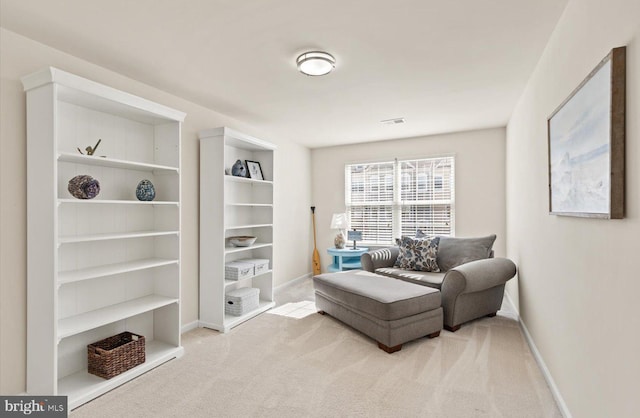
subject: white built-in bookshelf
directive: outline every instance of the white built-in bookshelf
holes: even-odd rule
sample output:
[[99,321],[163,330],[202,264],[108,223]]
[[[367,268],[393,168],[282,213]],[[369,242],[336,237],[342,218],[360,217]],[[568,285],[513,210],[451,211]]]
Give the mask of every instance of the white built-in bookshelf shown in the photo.
[[[28,208],[27,393],[35,395],[66,395],[71,409],[183,353],[180,338],[180,136],[183,113],[54,68],[47,68],[22,79],[27,96],[27,188]],[[146,362],[108,380],[87,373],[87,345],[124,331],[144,335],[146,342]],[[100,193],[93,199],[81,200],[72,196],[67,189],[69,179],[82,174],[90,175],[100,182]],[[143,179],[149,179],[155,187],[156,197],[153,201],[138,201],[135,194],[136,185]],[[99,138],[101,142],[93,156],[84,155],[77,151],[95,145]]]
[[[273,307],[273,235],[274,157],[275,145],[227,128],[217,128],[200,132],[200,313],[200,326],[227,332],[233,327]],[[239,316],[225,314],[225,293],[241,287],[260,288],[260,300],[258,308]],[[248,258],[269,259],[268,269],[263,273],[239,280],[225,280],[225,263]],[[263,180],[230,175],[232,166],[238,160],[259,161],[263,174]],[[248,247],[234,247],[229,242],[229,236],[257,236],[256,242]]]

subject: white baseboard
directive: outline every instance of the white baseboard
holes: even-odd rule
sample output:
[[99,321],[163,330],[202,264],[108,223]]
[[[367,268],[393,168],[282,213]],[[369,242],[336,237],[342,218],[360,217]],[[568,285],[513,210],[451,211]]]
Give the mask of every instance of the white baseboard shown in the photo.
[[284,283],[274,288],[274,292],[278,292],[288,287],[298,283],[304,280],[312,277],[312,273],[308,273],[299,277]]
[[564,418],[572,418],[572,415],[561,394],[553,378],[533,340],[533,339],[526,326],[515,307],[515,306],[508,292],[505,292],[506,299],[512,306],[517,314],[517,318],[526,340],[539,367],[548,385],[561,413]]
[[183,334],[194,329],[198,328],[199,322],[200,321],[196,320],[184,325],[182,325],[181,330],[181,334]]

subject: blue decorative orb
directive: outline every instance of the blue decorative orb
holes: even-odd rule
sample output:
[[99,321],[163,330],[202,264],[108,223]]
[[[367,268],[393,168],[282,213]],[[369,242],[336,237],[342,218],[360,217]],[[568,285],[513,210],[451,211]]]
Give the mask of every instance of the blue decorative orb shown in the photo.
[[138,183],[136,190],[136,196],[138,200],[143,201],[150,201],[154,200],[155,196],[155,189],[153,184],[149,180],[145,179]]

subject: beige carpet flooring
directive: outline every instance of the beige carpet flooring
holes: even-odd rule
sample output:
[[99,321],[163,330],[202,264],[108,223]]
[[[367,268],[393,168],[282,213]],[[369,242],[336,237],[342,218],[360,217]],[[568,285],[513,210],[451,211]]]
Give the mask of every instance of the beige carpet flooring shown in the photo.
[[[404,345],[401,351],[390,355],[379,349],[374,341],[330,317],[314,314],[298,319],[265,313],[223,334],[207,329],[197,329],[183,334],[184,356],[163,365],[73,411],[71,417],[393,417],[545,417],[562,417],[512,313],[502,310],[495,318],[484,318],[465,325],[455,333],[444,331],[435,339],[424,338]],[[287,289],[277,297],[279,305],[289,302],[313,299],[311,279]]]

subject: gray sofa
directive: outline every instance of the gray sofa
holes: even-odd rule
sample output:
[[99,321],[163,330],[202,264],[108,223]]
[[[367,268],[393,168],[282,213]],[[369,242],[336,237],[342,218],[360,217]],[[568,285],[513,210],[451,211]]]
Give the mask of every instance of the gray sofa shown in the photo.
[[492,248],[496,235],[491,235],[486,237],[468,238],[440,237],[436,260],[440,270],[438,273],[401,269],[394,266],[399,253],[399,247],[392,247],[371,251],[362,255],[361,260],[363,270],[394,278],[438,289],[441,293],[444,318],[444,328],[450,331],[457,331],[462,323],[485,316],[494,316],[501,306],[506,282],[516,275],[516,266],[511,260],[504,258],[494,258]]

